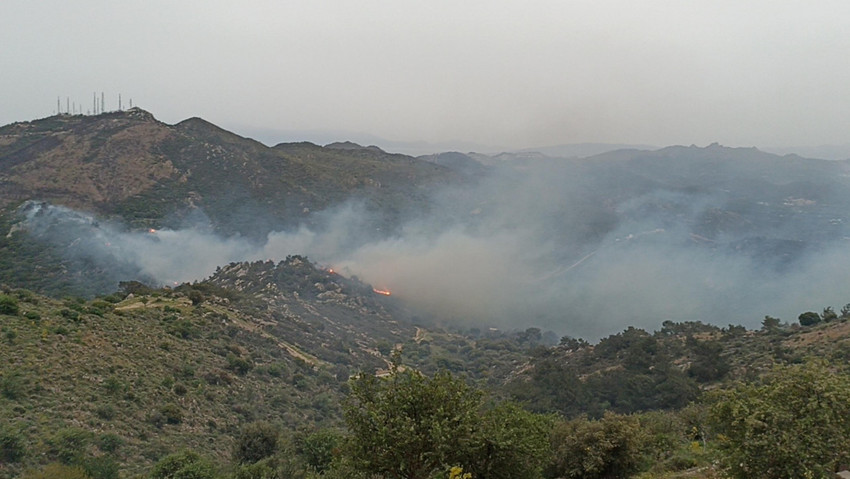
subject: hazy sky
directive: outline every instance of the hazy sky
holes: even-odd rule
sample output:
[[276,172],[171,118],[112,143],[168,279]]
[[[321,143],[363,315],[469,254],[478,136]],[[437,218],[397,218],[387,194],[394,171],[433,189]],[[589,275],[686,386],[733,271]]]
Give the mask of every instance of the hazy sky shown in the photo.
[[[118,93],[170,124],[195,115],[249,136],[263,130],[298,132],[332,131],[340,135],[359,132],[390,140],[440,142],[456,140],[512,148],[583,142],[641,143],[659,145],[719,142],[731,146],[781,146],[849,143],[850,121],[850,2],[765,0],[657,1],[358,0],[216,1],[144,0],[1,0],[0,5],[0,124],[53,115],[58,95],[91,110],[93,92],[105,92],[107,109],[117,108]],[[265,132],[265,141],[273,143],[275,134]]]

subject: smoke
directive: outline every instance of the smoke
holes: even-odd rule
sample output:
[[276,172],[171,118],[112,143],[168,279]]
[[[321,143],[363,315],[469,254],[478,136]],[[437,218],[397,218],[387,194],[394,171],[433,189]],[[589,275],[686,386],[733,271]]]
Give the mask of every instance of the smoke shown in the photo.
[[[651,186],[624,194],[615,190],[602,190],[566,163],[542,162],[536,165],[505,166],[472,187],[442,189],[434,195],[429,214],[408,221],[390,237],[382,233],[364,206],[354,201],[314,215],[309,227],[272,232],[261,245],[238,236],[223,238],[197,223],[179,229],[139,232],[62,207],[33,202],[26,206],[24,227],[39,239],[66,246],[66,252],[99,263],[119,279],[150,278],[163,285],[203,279],[213,273],[216,267],[233,261],[278,260],[296,253],[348,275],[355,275],[377,288],[388,290],[411,307],[460,324],[509,328],[541,327],[565,335],[595,339],[633,326],[656,330],[665,320],[758,326],[766,314],[793,322],[800,312],[831,306],[838,308],[850,299],[843,285],[850,279],[850,254],[841,233],[813,243],[787,234],[809,226],[772,221],[770,228],[725,212],[731,197],[726,191],[708,188],[696,191]],[[704,236],[718,221],[724,225],[722,234]]]

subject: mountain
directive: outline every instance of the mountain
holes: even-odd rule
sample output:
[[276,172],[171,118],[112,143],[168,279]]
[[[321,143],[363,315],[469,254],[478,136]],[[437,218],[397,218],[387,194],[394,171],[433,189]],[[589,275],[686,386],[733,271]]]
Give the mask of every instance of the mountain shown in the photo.
[[[173,125],[163,124],[146,111],[135,109],[92,116],[59,115],[35,121],[16,123],[0,128],[0,205],[7,206],[29,199],[43,200],[107,216],[117,216],[137,227],[175,226],[193,210],[202,210],[217,231],[260,237],[274,229],[298,224],[314,212],[355,197],[362,200],[372,209],[385,214],[388,226],[408,207],[414,207],[429,186],[451,181],[452,172],[437,165],[402,155],[388,154],[379,149],[323,147],[307,143],[281,144],[272,148],[224,130],[196,117]],[[392,212],[382,206],[392,204]]]
[[[189,228],[254,244],[263,243],[270,232],[322,226],[321,212],[347,204],[365,215],[359,226],[365,232],[388,234],[400,227],[409,215],[428,210],[430,193],[438,187],[457,183],[462,178],[451,169],[403,155],[389,154],[375,147],[364,148],[349,142],[323,147],[309,143],[287,143],[270,147],[224,130],[200,118],[191,118],[172,126],[158,121],[148,112],[135,108],[93,116],[59,115],[35,121],[14,123],[0,128],[0,220],[4,232],[0,237],[0,281],[58,295],[94,295],[112,291],[120,280],[158,281],[136,266],[109,259],[114,251],[100,251],[113,242],[97,239],[80,246],[80,235],[100,234],[108,223],[115,230],[134,232]],[[35,241],[29,230],[18,227],[33,200],[46,207],[72,208],[61,220],[54,214],[40,231],[52,235]]]

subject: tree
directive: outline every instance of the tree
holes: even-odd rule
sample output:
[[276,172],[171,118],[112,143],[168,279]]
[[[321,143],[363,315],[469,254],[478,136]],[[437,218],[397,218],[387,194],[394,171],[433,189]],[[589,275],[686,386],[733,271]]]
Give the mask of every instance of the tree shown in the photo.
[[428,479],[434,472],[460,463],[461,451],[467,449],[477,421],[477,410],[481,400],[481,394],[446,372],[441,372],[429,379],[419,372],[395,369],[387,379],[362,374],[352,383],[351,393],[344,406],[344,414],[347,426],[353,437],[351,444],[353,456],[360,468],[389,478]]
[[550,450],[548,441],[552,427],[552,417],[532,413],[523,409],[514,402],[504,402],[482,413],[480,424],[473,442],[475,446],[462,470],[475,478],[508,479],[540,477],[544,465]]
[[323,472],[329,468],[334,456],[334,451],[338,448],[341,441],[341,437],[339,433],[335,431],[327,429],[322,429],[297,439],[296,444],[296,448],[298,453],[303,456],[307,464],[319,473]]
[[18,315],[19,311],[19,307],[17,299],[11,296],[3,294],[0,294],[0,314],[13,316]]
[[824,322],[829,322],[838,319],[838,315],[834,311],[832,307],[828,307],[824,308],[822,313],[821,318]]
[[472,473],[476,479],[533,477],[545,454],[549,428],[544,418],[523,411],[517,406],[504,404],[493,408],[484,408],[482,393],[444,371],[429,378],[419,372],[394,368],[390,377],[382,378],[362,374],[352,381],[351,392],[344,405],[344,416],[351,435],[346,456],[361,471],[393,479],[427,479],[438,473],[446,473],[451,467],[458,466]]
[[212,463],[205,459],[195,452],[187,450],[179,453],[171,454],[163,458],[156,463],[153,468],[150,475],[151,479],[213,479],[217,477],[217,473],[215,468]]
[[781,324],[780,319],[776,318],[766,315],[762,323],[762,330],[767,331],[774,331],[779,328]]
[[817,312],[805,312],[799,315],[798,319],[801,326],[810,326],[819,323],[821,319]]
[[850,381],[849,375],[833,372],[825,362],[812,362],[806,364],[777,368],[763,385],[742,385],[733,390],[719,393],[711,409],[710,419],[718,435],[715,443],[721,454],[720,459],[733,478],[746,478],[831,477],[836,464],[846,464],[850,456]]
[[248,463],[254,463],[260,460],[273,455],[277,449],[279,432],[277,428],[265,421],[257,421],[246,425],[242,430],[236,442],[234,453],[234,459],[239,463],[243,464]]
[[551,438],[553,459],[546,471],[546,477],[553,478],[580,479],[616,479],[629,477],[639,469],[642,458],[642,448],[645,438],[638,419],[633,416],[627,416],[606,412],[601,420],[591,421],[583,417],[556,425]]

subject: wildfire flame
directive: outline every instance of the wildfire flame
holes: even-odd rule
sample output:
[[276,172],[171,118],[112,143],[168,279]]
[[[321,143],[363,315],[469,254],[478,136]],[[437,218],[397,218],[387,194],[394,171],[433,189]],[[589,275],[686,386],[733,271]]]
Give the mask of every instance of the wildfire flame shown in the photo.
[[152,234],[158,233],[157,232],[157,230],[152,228],[148,229],[148,232]]
[[386,296],[390,296],[391,294],[391,292],[387,290],[382,290],[373,288],[373,291],[374,293]]
[[329,274],[333,274],[335,273],[334,269],[330,268],[327,270]]

